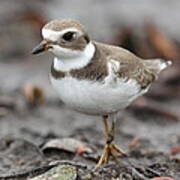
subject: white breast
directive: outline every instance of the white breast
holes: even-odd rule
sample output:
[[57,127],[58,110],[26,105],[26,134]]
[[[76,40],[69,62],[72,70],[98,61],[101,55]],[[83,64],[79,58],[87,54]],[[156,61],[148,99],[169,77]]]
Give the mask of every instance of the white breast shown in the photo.
[[126,81],[122,79],[117,79],[117,81],[111,82],[108,81],[103,83],[93,81],[81,80],[76,79],[72,77],[67,77],[60,79],[55,79],[51,76],[51,81],[53,86],[59,95],[60,99],[66,104],[73,109],[84,113],[98,115],[108,114],[116,112],[128,106],[132,101],[145,92],[140,91],[140,88],[136,81],[131,79],[131,80]]

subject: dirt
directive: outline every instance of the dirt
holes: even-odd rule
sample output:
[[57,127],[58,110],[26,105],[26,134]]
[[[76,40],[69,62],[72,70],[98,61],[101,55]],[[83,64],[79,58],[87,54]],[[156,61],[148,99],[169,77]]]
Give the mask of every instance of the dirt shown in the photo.
[[[173,118],[159,114],[154,110],[133,105],[117,114],[117,129],[116,142],[120,147],[128,152],[126,157],[120,157],[118,163],[111,161],[106,165],[95,171],[93,169],[102,150],[105,139],[102,132],[102,123],[100,117],[90,116],[84,115],[73,111],[68,108],[59,100],[57,95],[50,85],[48,77],[49,68],[52,61],[52,56],[48,54],[40,56],[32,56],[30,52],[39,40],[39,30],[43,22],[50,18],[37,12],[37,8],[44,8],[44,3],[39,0],[35,9],[32,4],[15,3],[10,5],[8,1],[0,3],[2,9],[7,6],[10,8],[11,12],[1,11],[0,26],[1,24],[0,35],[1,39],[0,58],[0,138],[0,179],[24,180],[46,172],[50,169],[62,163],[73,165],[77,168],[78,179],[114,179],[112,178],[143,180],[155,177],[166,176],[175,178],[176,180],[180,179],[180,153],[176,147],[180,147],[179,97],[169,94],[169,98],[157,98],[153,99],[158,108],[175,114],[178,118]],[[55,149],[43,150],[42,146],[53,138],[71,137],[84,143],[91,149],[91,152],[79,154],[62,149]],[[32,105],[24,95],[23,90],[28,84],[38,86],[43,92],[45,100],[45,104]],[[161,81],[160,78],[153,86],[145,97],[147,102],[151,102],[151,93]],[[166,78],[166,72],[163,72],[162,78]],[[7,24],[6,19],[11,22]],[[28,14],[25,13],[28,8]]]

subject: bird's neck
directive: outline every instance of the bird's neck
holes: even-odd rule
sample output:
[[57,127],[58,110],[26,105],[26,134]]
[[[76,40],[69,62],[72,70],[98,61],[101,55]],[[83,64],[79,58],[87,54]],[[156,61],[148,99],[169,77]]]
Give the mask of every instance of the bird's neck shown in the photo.
[[72,71],[70,70],[75,70],[80,69],[88,65],[93,58],[95,54],[96,49],[94,44],[90,41],[86,46],[84,50],[80,52],[78,56],[66,58],[62,58],[56,57],[54,59],[53,66],[54,64],[54,69],[58,71],[67,72]]

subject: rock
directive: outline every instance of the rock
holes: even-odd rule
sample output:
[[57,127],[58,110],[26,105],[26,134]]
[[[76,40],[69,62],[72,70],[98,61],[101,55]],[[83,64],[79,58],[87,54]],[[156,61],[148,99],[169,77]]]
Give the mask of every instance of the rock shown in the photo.
[[71,165],[63,164],[64,165],[60,165],[51,169],[45,173],[41,175],[34,178],[28,179],[31,180],[75,180],[77,177],[77,172],[76,167],[75,167]]

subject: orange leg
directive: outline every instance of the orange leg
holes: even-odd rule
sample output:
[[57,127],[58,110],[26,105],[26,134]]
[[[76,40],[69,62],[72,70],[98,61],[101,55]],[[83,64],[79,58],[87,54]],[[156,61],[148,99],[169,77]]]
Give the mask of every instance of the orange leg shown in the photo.
[[99,160],[95,168],[95,169],[98,168],[104,164],[106,164],[109,160],[109,159],[111,156],[113,160],[118,161],[118,155],[121,154],[121,155],[126,153],[125,152],[115,144],[113,143],[115,134],[115,123],[117,122],[113,121],[112,124],[111,129],[109,128],[109,124],[107,118],[108,120],[108,116],[103,116],[104,132],[107,139],[106,138],[106,143],[104,147],[103,151]]

